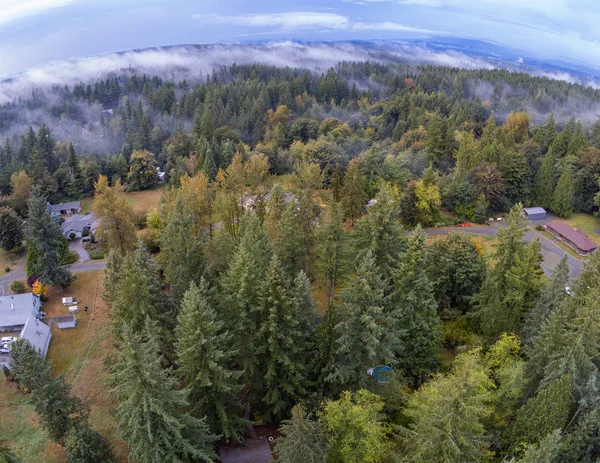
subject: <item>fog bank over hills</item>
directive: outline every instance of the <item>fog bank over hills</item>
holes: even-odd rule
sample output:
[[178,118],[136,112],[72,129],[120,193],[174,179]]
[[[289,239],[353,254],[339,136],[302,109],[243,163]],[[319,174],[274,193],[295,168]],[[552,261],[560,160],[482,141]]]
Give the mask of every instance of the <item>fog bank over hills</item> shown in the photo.
[[471,69],[485,69],[502,68],[595,87],[599,86],[594,72],[579,66],[564,67],[559,64],[539,62],[529,58],[523,58],[518,52],[486,42],[456,39],[452,40],[320,42],[304,42],[288,41],[267,43],[239,44],[185,45],[135,50],[57,63],[23,72],[0,81],[0,104],[31,94],[32,89],[69,85],[90,81],[110,75],[123,75],[142,74],[157,75],[167,79],[195,81],[202,79],[214,69],[231,64],[247,64],[258,63],[280,67],[309,68],[318,72],[323,71],[341,61],[359,61],[372,60],[384,62],[398,62],[414,64],[430,64]]

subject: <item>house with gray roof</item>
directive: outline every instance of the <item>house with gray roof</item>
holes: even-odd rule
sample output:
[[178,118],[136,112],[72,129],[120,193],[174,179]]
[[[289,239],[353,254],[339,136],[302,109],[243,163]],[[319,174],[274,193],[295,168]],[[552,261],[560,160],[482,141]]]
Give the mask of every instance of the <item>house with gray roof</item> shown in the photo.
[[0,297],[0,331],[14,331],[22,328],[31,316],[35,317],[40,311],[42,304],[40,297],[32,293],[25,293]]
[[62,203],[49,206],[50,212],[51,217],[57,217],[63,215],[71,215],[79,213],[81,210],[81,201],[74,201],[72,202]]
[[64,237],[69,240],[72,239],[80,238],[85,234],[90,233],[95,234],[99,224],[99,219],[96,219],[92,213],[84,215],[77,214],[66,218],[61,225],[61,231]]
[[33,316],[30,316],[23,327],[20,334],[20,338],[25,339],[37,350],[44,359],[46,357],[51,337],[51,331],[50,327]]

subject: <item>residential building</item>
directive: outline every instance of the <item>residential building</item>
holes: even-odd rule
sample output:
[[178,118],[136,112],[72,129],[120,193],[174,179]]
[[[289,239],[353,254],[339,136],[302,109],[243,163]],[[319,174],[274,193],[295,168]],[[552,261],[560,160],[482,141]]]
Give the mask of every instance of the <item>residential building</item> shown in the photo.
[[0,297],[0,331],[15,331],[21,329],[26,323],[31,316],[35,317],[40,311],[42,304],[40,297],[31,293],[25,293]]
[[58,204],[49,206],[50,210],[50,214],[54,217],[57,217],[63,215],[71,215],[79,213],[81,210],[81,201],[75,201],[73,202],[62,203]]
[[95,234],[99,224],[99,219],[96,219],[93,214],[90,213],[85,215],[74,215],[67,217],[61,225],[61,231],[64,237],[69,240],[72,239],[80,238],[85,235],[90,233]]
[[554,221],[546,224],[546,230],[565,243],[574,249],[580,254],[585,255],[589,254],[597,249],[597,245],[592,241],[589,238],[586,234],[579,230],[574,228],[563,222],[559,221]]
[[46,357],[51,337],[51,331],[50,327],[34,316],[30,316],[23,327],[20,334],[20,338],[25,339],[38,351],[43,358]]

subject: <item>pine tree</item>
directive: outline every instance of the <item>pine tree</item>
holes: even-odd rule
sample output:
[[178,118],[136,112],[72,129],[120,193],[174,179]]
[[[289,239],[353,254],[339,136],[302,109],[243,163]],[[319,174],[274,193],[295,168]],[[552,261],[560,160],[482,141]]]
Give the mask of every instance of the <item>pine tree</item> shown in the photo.
[[425,244],[426,236],[422,228],[418,227],[408,239],[406,248],[400,255],[400,264],[393,279],[394,290],[392,308],[390,315],[393,321],[393,325],[387,333],[391,343],[397,340],[396,357],[399,361],[398,365],[406,375],[414,379],[418,384],[424,381],[427,376],[438,364],[437,354],[441,344],[441,337],[439,321],[437,314],[437,303],[434,296],[433,286],[426,273],[425,254]]
[[325,301],[327,308],[334,297],[336,289],[346,267],[346,255],[344,245],[343,219],[340,204],[332,201],[327,206],[319,222],[319,227],[317,231],[317,264],[318,276],[322,286],[325,288]]
[[22,247],[24,237],[23,232],[22,221],[13,209],[7,206],[3,207],[0,207],[0,248],[9,251],[11,251]]
[[233,359],[237,352],[231,348],[233,341],[232,333],[226,331],[224,323],[218,317],[210,297],[208,283],[202,278],[197,285],[192,283],[183,298],[181,311],[178,320],[176,349],[180,373],[185,379],[186,387],[190,388],[190,396],[196,416],[206,416],[211,429],[215,433],[221,435],[227,440],[240,441],[245,423],[240,419],[241,407],[236,395],[243,387],[238,383],[242,372],[233,370]]
[[285,198],[285,194],[280,184],[278,183],[271,188],[269,198],[266,205],[265,226],[272,241],[276,241],[278,234],[279,224],[286,209]]
[[280,262],[286,273],[290,274],[294,274],[301,270],[306,270],[305,264],[307,253],[309,252],[307,248],[308,244],[305,239],[305,235],[299,232],[302,226],[301,219],[297,206],[294,201],[290,201],[287,205],[279,222],[277,233],[277,238],[274,243],[274,247],[279,258]]
[[535,198],[539,205],[545,208],[550,208],[551,204],[553,201],[553,195],[555,183],[554,162],[555,157],[549,152],[543,159],[541,166],[536,175],[535,180]]
[[522,315],[532,308],[535,303],[541,286],[543,273],[541,269],[541,246],[538,240],[526,245],[522,240],[527,232],[527,221],[520,216],[521,204],[517,204],[510,211],[505,221],[506,226],[498,231],[497,235],[499,240],[494,257],[496,264],[494,268],[488,272],[480,293],[475,296],[474,300],[478,308],[478,317],[483,331],[488,341],[492,341],[503,332],[519,333]]
[[235,348],[239,350],[238,361],[244,373],[244,383],[248,384],[253,376],[256,359],[254,355],[254,334],[258,331],[259,322],[261,285],[263,285],[272,253],[268,238],[258,217],[254,214],[247,214],[240,225],[239,240],[230,264],[221,281],[229,321],[235,333]]
[[561,260],[554,270],[551,278],[541,289],[539,298],[527,317],[522,333],[522,339],[526,344],[530,344],[540,333],[544,324],[551,314],[557,309],[558,305],[564,302],[567,296],[564,289],[568,284],[570,275],[569,262],[566,254]]
[[558,327],[557,340],[553,350],[550,354],[550,360],[545,366],[545,377],[541,385],[550,383],[569,373],[573,383],[572,396],[574,401],[592,403],[597,396],[597,381],[600,362],[600,324],[597,322],[600,312],[600,255],[594,253],[589,257],[584,266],[584,270],[573,285],[573,295],[569,297],[564,305],[566,309],[562,328]]
[[169,213],[167,223],[161,231],[160,236],[160,246],[161,250],[158,260],[164,272],[165,279],[171,286],[172,293],[176,301],[180,301],[192,282],[198,282],[204,271],[205,267],[203,251],[203,241],[202,232],[195,232],[194,218],[182,195],[178,194],[174,204]]
[[65,240],[61,232],[60,227],[50,216],[47,211],[47,202],[46,198],[38,195],[34,192],[31,196],[28,203],[29,217],[27,224],[26,234],[27,240],[36,251],[36,258],[31,267],[34,273],[38,276],[38,280],[45,285],[52,285],[59,286],[63,288],[69,287],[74,278],[68,269],[60,265],[61,255],[61,250],[64,246]]
[[211,180],[215,179],[218,169],[215,159],[213,148],[209,146],[205,154],[202,169],[205,174]]
[[71,427],[66,435],[64,444],[67,452],[67,463],[112,463],[115,461],[108,441],[98,433],[90,428],[87,424],[85,424]]
[[157,276],[157,268],[142,242],[140,242],[135,252],[128,254],[122,264],[112,299],[113,314],[115,321],[115,327],[119,333],[122,325],[127,324],[129,329],[137,333],[142,330],[148,316],[152,321],[167,325],[172,325],[172,305],[163,291]]
[[136,239],[135,234],[134,225],[132,221],[133,212],[130,205],[124,195],[123,189],[119,180],[113,187],[109,187],[108,180],[105,176],[101,175],[94,184],[95,192],[93,207],[94,214],[100,219],[100,224],[97,232],[100,239],[106,243],[109,249],[116,249],[123,255],[135,248]]
[[300,336],[298,341],[299,355],[299,360],[304,362],[304,368],[305,372],[311,371],[312,361],[312,356],[314,352],[314,337],[317,324],[317,314],[315,310],[316,306],[312,293],[312,287],[309,279],[304,271],[300,271],[294,280],[292,289],[295,315],[294,316],[297,322]]
[[412,421],[405,439],[407,450],[407,461],[417,463],[428,461],[441,461],[449,463],[459,463],[484,461],[488,455],[487,444],[483,422],[493,411],[493,385],[481,364],[479,350],[475,349],[456,356],[451,374],[445,375],[438,374],[410,397],[405,414]]
[[543,388],[535,397],[528,400],[522,408],[517,412],[515,424],[512,429],[512,442],[513,448],[517,448],[521,443],[537,444],[549,433],[557,429],[563,429],[567,423],[571,402],[571,379],[570,375],[565,375]]
[[[517,460],[513,459],[508,462],[511,463],[553,463],[559,454],[562,447],[562,440],[561,431],[557,429],[553,432],[549,433],[540,441],[539,445],[528,445],[524,452],[523,456]],[[559,460],[562,461],[568,461],[566,460]],[[576,460],[568,460],[572,461]]]
[[124,325],[122,340],[117,343],[117,356],[111,368],[112,392],[118,404],[115,413],[119,435],[130,448],[130,459],[142,463],[156,463],[168,461],[191,462],[198,461],[215,462],[215,457],[210,444],[216,440],[216,436],[211,434],[205,419],[196,419],[186,413],[188,390],[178,390],[177,380],[166,370],[162,368],[162,359],[153,326],[147,319],[141,333],[131,329],[128,325]]
[[292,410],[292,415],[291,419],[282,421],[281,426],[278,431],[280,435],[275,444],[275,452],[280,462],[285,463],[325,463],[327,460],[327,439],[322,426],[319,422],[311,420],[305,413],[303,409],[300,405],[295,405]]
[[348,283],[347,287],[342,294],[342,300],[344,305],[342,319],[336,326],[337,337],[337,355],[334,370],[329,376],[327,380],[333,383],[338,383],[348,388],[357,389],[368,386],[370,378],[367,373],[368,369],[380,365],[387,365],[391,363],[394,357],[389,334],[390,323],[389,318],[385,312],[386,300],[386,285],[372,253],[368,251],[358,266],[356,274]]
[[351,220],[352,224],[365,213],[365,205],[367,198],[365,190],[365,182],[359,159],[355,158],[350,163],[344,178],[344,184],[342,190],[342,202],[344,207],[345,215]]
[[256,347],[257,367],[254,382],[254,393],[260,397],[262,414],[266,420],[279,420],[288,413],[291,408],[305,394],[305,372],[303,366],[306,362],[301,357],[303,350],[301,345],[303,334],[300,330],[297,314],[298,305],[290,288],[278,259],[275,255],[272,260],[264,283],[261,288],[260,319],[259,329],[256,338]]
[[357,221],[354,245],[357,255],[357,263],[370,251],[374,260],[380,268],[385,279],[390,279],[394,267],[397,265],[397,257],[403,246],[404,238],[402,228],[398,225],[396,205],[392,199],[389,191],[384,188],[376,196],[377,202],[369,210],[369,214]]
[[554,191],[551,208],[559,217],[568,217],[573,213],[574,197],[574,189],[573,170],[571,165],[568,165],[561,175]]

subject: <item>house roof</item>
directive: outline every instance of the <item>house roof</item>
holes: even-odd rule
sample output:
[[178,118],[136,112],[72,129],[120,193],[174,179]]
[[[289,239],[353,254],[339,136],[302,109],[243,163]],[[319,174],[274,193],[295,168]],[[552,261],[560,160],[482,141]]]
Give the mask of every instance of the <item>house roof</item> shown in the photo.
[[52,212],[57,212],[58,214],[61,210],[78,209],[80,208],[80,201],[74,201],[72,202],[63,203],[52,205],[50,205]]
[[558,221],[554,221],[547,224],[546,227],[552,230],[571,242],[582,251],[587,252],[595,250],[598,246],[590,240],[586,234],[574,228],[563,222]]
[[37,313],[41,305],[40,298],[32,293],[25,293],[23,294],[19,294],[0,297],[0,328],[5,327],[21,326],[25,324],[27,320],[33,313]]
[[545,214],[546,212],[546,210],[544,208],[540,207],[528,207],[530,208],[526,208],[522,209],[529,215],[530,214]]
[[27,340],[41,355],[45,359],[47,352],[51,337],[51,330],[49,326],[32,316],[30,316],[27,320],[21,332],[20,337]]
[[88,214],[84,215],[74,215],[67,217],[61,225],[61,230],[64,235],[68,234],[72,232],[77,232],[82,233],[85,227],[92,229],[95,222],[99,222],[94,218],[93,214]]

